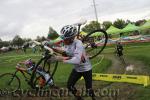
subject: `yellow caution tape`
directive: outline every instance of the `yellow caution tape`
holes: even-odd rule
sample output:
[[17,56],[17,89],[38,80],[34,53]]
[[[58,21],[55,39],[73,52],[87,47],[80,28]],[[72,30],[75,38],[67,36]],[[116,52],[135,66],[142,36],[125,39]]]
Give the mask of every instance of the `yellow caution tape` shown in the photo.
[[[122,82],[131,83],[144,85],[144,87],[149,86],[150,84],[150,76],[142,75],[132,75],[118,74],[104,74],[96,73],[92,73],[92,79],[95,80],[102,81],[117,82]],[[101,63],[104,58],[104,56],[102,56],[102,58],[100,62],[95,64],[93,67],[95,67],[97,65]],[[81,77],[81,79],[82,81],[83,77]]]
[[115,74],[105,74],[93,73],[92,75],[92,79],[95,80],[109,81],[112,82],[125,82],[130,83],[141,84],[145,86],[145,87],[149,85],[150,85],[150,76],[138,75],[129,75]]

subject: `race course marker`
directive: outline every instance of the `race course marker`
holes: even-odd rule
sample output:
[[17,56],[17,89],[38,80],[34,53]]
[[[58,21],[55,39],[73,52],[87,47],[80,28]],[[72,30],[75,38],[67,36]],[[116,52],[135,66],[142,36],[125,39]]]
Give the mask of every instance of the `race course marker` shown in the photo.
[[102,81],[117,82],[122,82],[131,83],[144,85],[144,87],[149,86],[150,84],[150,76],[138,75],[131,75],[117,74],[107,74],[93,73],[92,75],[92,79],[95,80]]

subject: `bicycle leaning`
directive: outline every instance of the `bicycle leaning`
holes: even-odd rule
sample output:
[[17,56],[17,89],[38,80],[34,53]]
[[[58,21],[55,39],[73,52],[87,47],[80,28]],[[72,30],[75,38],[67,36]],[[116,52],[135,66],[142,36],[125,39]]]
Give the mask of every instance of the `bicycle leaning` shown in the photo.
[[[16,67],[16,71],[13,73],[5,73],[1,75],[0,74],[0,78],[1,82],[0,81],[1,90],[5,90],[6,89],[10,91],[15,91],[19,89],[21,89],[21,81],[17,74],[20,72],[22,75],[26,83],[31,86],[32,89],[35,89],[44,88],[48,86],[53,87],[55,85],[54,82],[53,76],[54,76],[56,70],[58,65],[58,61],[54,60],[54,55],[55,55],[52,49],[47,46],[44,46],[45,50],[45,51],[42,57],[38,62],[37,64],[30,59],[29,59],[24,62],[19,62]],[[23,66],[24,65],[28,68],[23,68]],[[41,44],[35,41],[33,41],[39,44]],[[43,66],[41,66],[41,65],[43,61]]]

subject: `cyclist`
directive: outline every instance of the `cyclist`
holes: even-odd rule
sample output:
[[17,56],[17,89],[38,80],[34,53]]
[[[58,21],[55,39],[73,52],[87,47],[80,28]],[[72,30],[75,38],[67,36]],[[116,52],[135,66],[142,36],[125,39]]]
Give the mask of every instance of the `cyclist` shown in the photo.
[[116,52],[119,57],[122,56],[123,56],[123,47],[121,43],[120,42],[116,42]]
[[62,54],[64,56],[57,56],[56,58],[60,61],[61,61],[65,63],[69,63],[74,65],[74,68],[73,68],[71,73],[68,79],[67,86],[68,90],[72,92],[75,97],[77,97],[78,100],[82,100],[82,97],[77,95],[77,89],[75,87],[76,82],[83,76],[85,81],[86,89],[88,95],[92,97],[93,100],[95,100],[94,91],[93,93],[92,86],[92,69],[91,64],[88,57],[86,55],[85,49],[81,41],[75,38],[77,34],[77,28],[75,26],[71,25],[66,25],[68,26],[64,26],[61,30],[61,36],[59,36],[63,39],[64,45],[64,49],[57,48],[53,48],[54,51]]
[[127,65],[124,59],[123,54],[123,45],[119,42],[117,40],[116,45],[116,54],[119,58],[123,64],[125,68]]

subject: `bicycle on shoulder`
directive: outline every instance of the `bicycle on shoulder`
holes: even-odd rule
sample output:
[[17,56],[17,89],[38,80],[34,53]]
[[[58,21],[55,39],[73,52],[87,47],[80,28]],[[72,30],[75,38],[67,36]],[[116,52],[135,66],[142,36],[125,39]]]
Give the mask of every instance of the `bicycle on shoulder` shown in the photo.
[[78,23],[74,24],[75,25],[78,27],[78,33],[77,38],[81,40],[82,40],[83,43],[85,47],[87,53],[90,59],[92,59],[99,55],[104,49],[106,46],[108,38],[107,32],[102,29],[99,28],[99,29],[92,31],[89,33],[82,34],[81,30],[81,26],[85,24],[86,22],[86,20],[84,20]]

